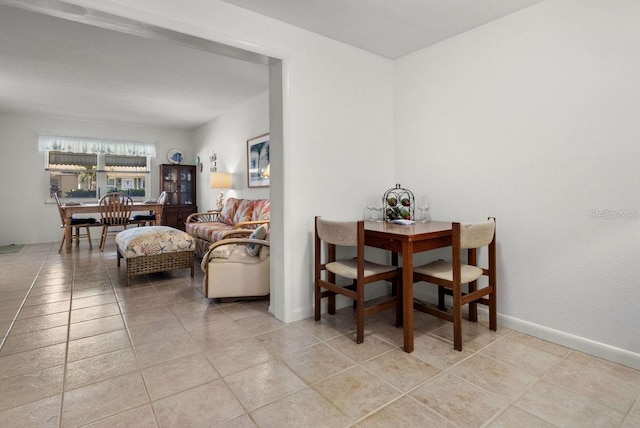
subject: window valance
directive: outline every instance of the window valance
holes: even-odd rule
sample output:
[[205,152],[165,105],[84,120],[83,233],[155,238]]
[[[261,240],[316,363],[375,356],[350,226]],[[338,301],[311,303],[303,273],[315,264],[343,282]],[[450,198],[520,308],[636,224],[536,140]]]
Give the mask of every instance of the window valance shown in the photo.
[[39,150],[44,151],[56,151],[61,152],[102,154],[126,156],[156,157],[155,143],[144,143],[125,141],[97,139],[93,138],[39,135]]

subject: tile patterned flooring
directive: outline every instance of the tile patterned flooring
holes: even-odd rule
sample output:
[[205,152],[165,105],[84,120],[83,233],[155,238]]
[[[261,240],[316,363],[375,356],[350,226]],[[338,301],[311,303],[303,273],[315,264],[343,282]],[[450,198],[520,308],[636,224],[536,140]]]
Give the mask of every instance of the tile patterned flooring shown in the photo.
[[202,278],[200,270],[192,280],[187,270],[135,277],[130,288],[124,287],[123,268],[117,270],[113,242],[103,253],[83,243],[70,254],[58,254],[55,244],[27,245],[18,253],[0,255],[0,348],[0,424],[4,427],[218,427],[597,427],[640,427],[640,371],[625,367],[503,328],[491,333],[484,323],[464,325],[464,352],[452,350],[450,324],[417,312],[415,351],[408,355],[401,350],[402,332],[391,325],[391,311],[367,319],[365,343],[355,344],[352,311],[349,307],[316,323],[311,318],[285,325],[268,314],[266,302],[211,303],[198,291]]

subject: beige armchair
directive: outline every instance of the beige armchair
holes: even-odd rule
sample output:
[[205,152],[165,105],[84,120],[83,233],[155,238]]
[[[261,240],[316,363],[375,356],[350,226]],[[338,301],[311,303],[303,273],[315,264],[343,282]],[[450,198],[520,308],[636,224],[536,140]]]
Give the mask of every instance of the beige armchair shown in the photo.
[[[251,230],[238,230],[236,233],[211,245],[208,252],[203,257],[201,267],[205,274],[203,282],[203,291],[206,297],[213,299],[235,299],[262,298],[268,296],[270,292],[270,245],[268,236],[263,240],[250,238]],[[259,246],[256,250],[256,255],[250,255],[247,249],[247,244]]]

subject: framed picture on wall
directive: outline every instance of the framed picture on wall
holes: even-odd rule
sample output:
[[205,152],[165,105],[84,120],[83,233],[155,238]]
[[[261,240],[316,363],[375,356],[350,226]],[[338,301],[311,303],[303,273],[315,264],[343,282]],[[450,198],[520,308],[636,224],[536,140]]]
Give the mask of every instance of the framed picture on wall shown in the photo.
[[269,138],[269,134],[267,133],[247,140],[247,169],[248,187],[252,188],[269,187],[270,165]]

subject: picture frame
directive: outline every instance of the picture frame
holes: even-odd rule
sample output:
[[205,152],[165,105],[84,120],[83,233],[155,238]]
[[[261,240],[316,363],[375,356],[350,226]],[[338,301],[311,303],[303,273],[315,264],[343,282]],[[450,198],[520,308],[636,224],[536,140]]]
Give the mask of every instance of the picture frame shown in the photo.
[[260,188],[269,187],[270,184],[269,179],[270,168],[269,167],[270,163],[269,132],[247,140],[247,182],[249,188]]

